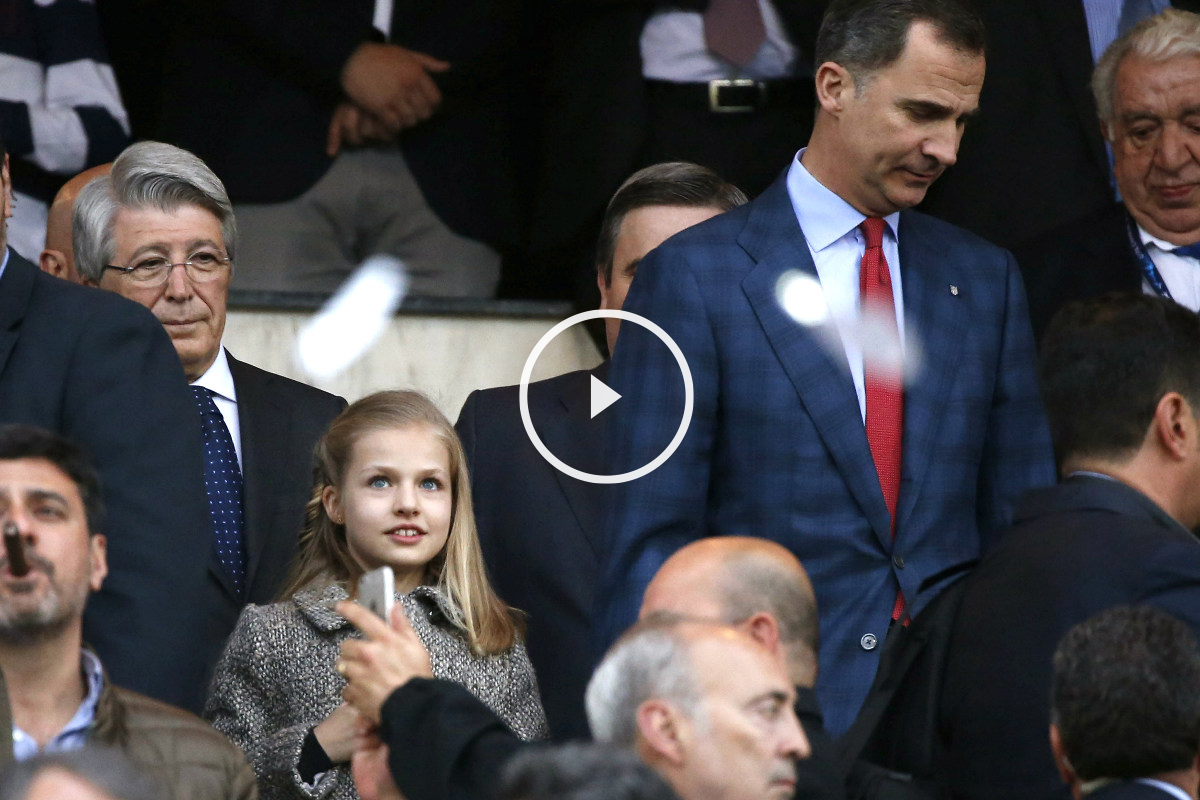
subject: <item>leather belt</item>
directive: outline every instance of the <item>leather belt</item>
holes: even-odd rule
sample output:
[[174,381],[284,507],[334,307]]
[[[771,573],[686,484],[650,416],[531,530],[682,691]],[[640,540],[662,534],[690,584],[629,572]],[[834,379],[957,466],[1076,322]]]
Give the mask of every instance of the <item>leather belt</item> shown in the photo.
[[656,100],[695,107],[706,108],[713,113],[728,114],[751,113],[772,107],[805,105],[813,103],[814,93],[810,80],[780,80],[727,79],[688,83],[646,79],[647,93]]

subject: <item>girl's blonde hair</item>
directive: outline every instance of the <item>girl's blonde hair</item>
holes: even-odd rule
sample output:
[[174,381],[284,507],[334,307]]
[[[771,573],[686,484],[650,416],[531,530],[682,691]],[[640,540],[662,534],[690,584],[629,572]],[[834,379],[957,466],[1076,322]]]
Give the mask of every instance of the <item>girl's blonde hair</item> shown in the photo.
[[327,487],[339,487],[356,441],[374,432],[418,425],[426,427],[448,449],[452,500],[452,513],[447,544],[427,567],[425,580],[438,586],[449,600],[449,619],[465,636],[476,654],[497,654],[514,646],[520,631],[516,616],[494,592],[487,577],[476,528],[467,466],[464,451],[454,427],[425,395],[412,391],[381,391],[354,402],[337,417],[315,448],[314,490],[307,505],[305,525],[300,535],[298,551],[279,597],[286,600],[301,589],[341,583],[352,596],[363,571],[350,554],[347,543],[345,526],[335,523],[326,512],[322,498]]

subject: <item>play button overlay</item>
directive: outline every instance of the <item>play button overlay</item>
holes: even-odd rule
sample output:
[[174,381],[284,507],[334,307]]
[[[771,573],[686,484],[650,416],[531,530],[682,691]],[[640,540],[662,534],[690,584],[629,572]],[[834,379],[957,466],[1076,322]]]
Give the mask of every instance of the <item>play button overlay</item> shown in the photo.
[[590,376],[590,417],[594,418],[622,397],[594,376]]
[[[531,442],[544,459],[558,470],[578,480],[596,484],[619,484],[645,476],[664,463],[675,452],[686,433],[691,421],[694,403],[694,390],[691,372],[679,346],[663,329],[645,317],[622,310],[593,310],[571,316],[557,324],[541,338],[531,352],[523,368],[519,386],[519,405],[523,425]],[[642,326],[651,332],[670,350],[680,369],[684,385],[684,406],[682,418],[674,437],[662,452],[650,462],[635,470],[611,475],[589,473],[570,466],[553,454],[544,444],[534,429],[529,412],[528,389],[533,367],[548,344],[558,335],[568,328],[585,321],[601,318],[612,318]],[[591,375],[590,388],[590,407],[592,419],[623,397],[618,393]]]

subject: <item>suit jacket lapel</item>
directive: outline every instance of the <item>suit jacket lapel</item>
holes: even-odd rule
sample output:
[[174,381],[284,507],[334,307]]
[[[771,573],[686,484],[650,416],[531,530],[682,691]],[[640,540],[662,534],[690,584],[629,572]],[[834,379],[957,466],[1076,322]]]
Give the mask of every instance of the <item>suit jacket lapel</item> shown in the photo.
[[900,218],[899,242],[906,335],[906,348],[910,357],[919,352],[919,372],[906,380],[902,453],[902,476],[897,517],[897,535],[903,530],[904,522],[913,511],[932,457],[936,433],[959,357],[958,338],[951,332],[964,330],[969,323],[963,308],[972,286],[944,255],[945,243],[930,239],[920,217],[905,211]]
[[[590,382],[592,374],[602,381],[606,377],[608,361],[593,370],[579,375],[579,379],[565,384],[547,413],[567,418],[569,422],[564,425],[552,424],[537,432],[551,452],[569,454],[578,462],[570,465],[587,472],[598,473],[603,471],[603,417],[590,420]],[[552,468],[553,473],[593,552],[598,554],[602,510],[601,486],[580,481]]]
[[37,268],[10,249],[8,263],[0,280],[0,372],[1,374],[19,337],[20,327],[30,300],[36,277]]
[[856,393],[838,333],[831,323],[812,329],[795,322],[782,308],[775,294],[778,281],[785,272],[798,270],[816,279],[817,273],[805,239],[794,214],[784,179],[779,180],[755,203],[738,242],[758,264],[743,281],[742,288],[778,358],[822,440],[882,544],[890,548],[890,522],[861,417]]
[[1093,64],[1086,17],[1082,2],[1049,2],[1037,0],[1031,4],[1045,21],[1044,29],[1052,33],[1052,41],[1048,42],[1075,112],[1082,127],[1082,132],[1097,168],[1107,179],[1110,170],[1107,153],[1097,117],[1097,111],[1091,92],[1090,83]]
[[[269,380],[265,381],[226,351],[236,393],[242,451],[243,495],[243,509],[245,526],[247,569],[246,577],[247,595],[252,586],[264,550],[266,532],[270,529],[273,506],[269,470],[266,466],[269,462],[263,452],[277,443],[288,442],[287,417],[277,406],[269,389]],[[224,575],[226,570],[214,570]]]

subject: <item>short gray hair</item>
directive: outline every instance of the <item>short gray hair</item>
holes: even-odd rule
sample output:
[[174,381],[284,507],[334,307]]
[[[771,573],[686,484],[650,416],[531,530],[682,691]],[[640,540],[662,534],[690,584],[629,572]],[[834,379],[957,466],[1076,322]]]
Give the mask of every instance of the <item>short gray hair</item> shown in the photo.
[[113,225],[118,212],[123,208],[138,209],[154,208],[168,213],[186,205],[198,206],[212,213],[220,222],[223,241],[228,257],[234,258],[237,233],[232,205],[222,182],[203,161],[189,151],[161,142],[143,141],[129,146],[114,160],[110,175],[97,177],[83,188],[76,199],[72,223],[73,249],[77,268],[82,277],[98,282],[106,265],[112,263],[115,248]]
[[1150,61],[1160,63],[1178,58],[1200,56],[1200,14],[1172,8],[1143,20],[1125,34],[1112,42],[1098,61],[1092,77],[1092,88],[1100,119],[1106,130],[1106,137],[1110,137],[1115,113],[1114,95],[1116,74],[1123,60],[1131,54]]
[[589,726],[595,741],[622,747],[634,747],[637,737],[637,710],[648,699],[659,699],[672,703],[687,717],[696,718],[700,709],[700,693],[690,656],[688,640],[680,629],[684,625],[704,625],[672,615],[653,615],[627,630],[609,650],[593,674],[586,691],[585,702]]

